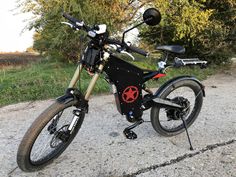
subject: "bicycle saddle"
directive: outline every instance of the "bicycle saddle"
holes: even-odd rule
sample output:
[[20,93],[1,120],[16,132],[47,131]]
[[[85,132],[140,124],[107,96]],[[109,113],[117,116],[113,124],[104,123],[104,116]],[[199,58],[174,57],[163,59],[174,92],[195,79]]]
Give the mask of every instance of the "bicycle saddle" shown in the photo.
[[162,45],[164,46],[159,46],[155,49],[159,50],[166,51],[174,53],[182,54],[185,53],[185,48],[179,45]]

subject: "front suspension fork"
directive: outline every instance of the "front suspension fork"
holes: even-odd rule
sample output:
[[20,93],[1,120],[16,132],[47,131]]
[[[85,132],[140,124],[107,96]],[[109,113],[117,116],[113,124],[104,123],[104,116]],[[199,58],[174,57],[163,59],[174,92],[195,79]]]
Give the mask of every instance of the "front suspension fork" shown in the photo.
[[[102,71],[104,67],[104,64],[100,64],[98,68],[98,70],[94,75],[91,81],[90,82],[85,95],[84,98],[85,101],[88,101],[94,87],[98,79],[100,74]],[[68,131],[71,135],[76,125],[79,120],[81,115],[80,115],[83,110],[79,109],[77,109],[73,111],[74,116],[68,128]],[[75,73],[69,85],[69,89],[72,88],[74,88],[77,82],[78,81],[82,71],[82,64],[80,64],[77,68]]]
[[90,82],[85,95],[85,100],[86,100],[88,101],[94,87],[100,75],[103,70],[105,64],[103,63],[101,63],[98,68],[98,69],[95,73],[91,81]]
[[[86,93],[84,98],[88,101],[94,87],[99,77],[102,72],[106,62],[107,62],[108,59],[110,55],[108,52],[104,52],[101,64],[98,67],[98,68],[89,84],[88,89],[87,87]],[[80,77],[83,67],[82,63],[80,63],[77,68],[71,81],[68,88],[70,89],[71,88],[75,88],[75,86]]]
[[[89,84],[85,95],[84,98],[88,101],[94,87],[98,79],[100,74],[104,67],[104,64],[100,64],[98,68],[98,70],[94,75]],[[71,81],[70,82],[68,89],[75,88],[75,86],[79,79],[80,78],[83,67],[82,64],[79,64],[77,68]]]
[[76,84],[80,77],[83,67],[82,63],[80,63],[77,68],[74,74],[72,79],[71,80],[69,85],[68,88],[74,88]]

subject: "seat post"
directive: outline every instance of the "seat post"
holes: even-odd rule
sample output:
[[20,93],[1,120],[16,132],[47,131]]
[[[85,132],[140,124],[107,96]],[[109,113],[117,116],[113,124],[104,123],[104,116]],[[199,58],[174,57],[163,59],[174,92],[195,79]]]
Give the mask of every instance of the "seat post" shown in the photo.
[[165,57],[164,61],[166,64],[168,59],[169,53],[168,51],[163,52],[165,53],[165,55],[164,59]]

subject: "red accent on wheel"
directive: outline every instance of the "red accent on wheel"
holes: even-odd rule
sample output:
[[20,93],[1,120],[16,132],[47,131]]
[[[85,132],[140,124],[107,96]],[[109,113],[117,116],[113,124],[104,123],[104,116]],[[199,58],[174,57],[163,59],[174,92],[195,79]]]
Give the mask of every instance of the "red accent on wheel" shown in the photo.
[[123,101],[127,103],[131,103],[135,101],[138,97],[139,95],[139,91],[137,87],[133,86],[129,86],[123,91],[122,96]]

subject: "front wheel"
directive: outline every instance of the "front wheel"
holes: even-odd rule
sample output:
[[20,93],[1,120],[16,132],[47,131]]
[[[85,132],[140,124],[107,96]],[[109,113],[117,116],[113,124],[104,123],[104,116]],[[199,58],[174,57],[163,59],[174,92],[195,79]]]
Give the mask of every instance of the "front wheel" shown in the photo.
[[169,100],[184,107],[184,111],[174,109],[166,108],[162,108],[158,106],[153,106],[151,110],[151,122],[153,127],[160,135],[167,136],[173,136],[178,134],[184,131],[184,125],[182,119],[185,119],[188,128],[195,121],[201,109],[203,100],[203,92],[201,87],[198,83],[193,80],[179,80],[173,84],[169,84],[165,89],[163,89],[159,95],[160,98]]
[[[72,106],[75,105],[76,101],[72,101],[68,103],[61,103],[57,102],[54,103],[42,113],[39,116],[33,123],[28,130],[24,136],[19,146],[17,154],[17,161],[19,168],[25,171],[35,171],[40,169],[49,163],[54,159],[60,155],[68,146],[72,141],[79,130],[83,121],[84,117],[84,112],[80,112],[76,107]],[[72,121],[75,120],[76,115],[78,119],[74,127],[69,132],[69,127]]]

